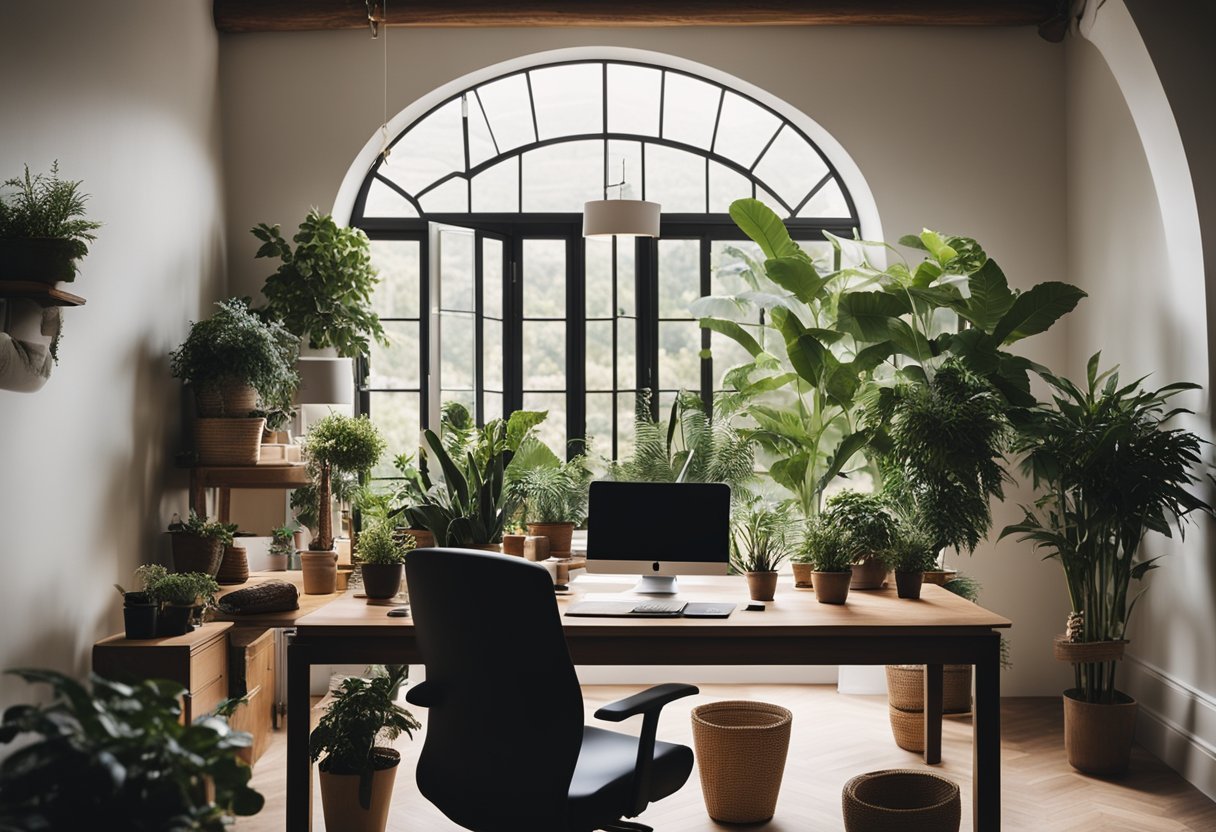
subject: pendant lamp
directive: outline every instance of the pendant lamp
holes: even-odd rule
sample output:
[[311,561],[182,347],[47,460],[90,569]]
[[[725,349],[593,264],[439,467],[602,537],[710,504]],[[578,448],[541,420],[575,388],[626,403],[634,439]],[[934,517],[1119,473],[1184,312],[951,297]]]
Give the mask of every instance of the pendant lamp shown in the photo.
[[[634,236],[659,237],[661,204],[651,201],[619,198],[585,201],[583,237]],[[625,186],[624,163],[622,158],[622,181],[605,186],[605,194],[610,187],[620,187],[622,195]]]

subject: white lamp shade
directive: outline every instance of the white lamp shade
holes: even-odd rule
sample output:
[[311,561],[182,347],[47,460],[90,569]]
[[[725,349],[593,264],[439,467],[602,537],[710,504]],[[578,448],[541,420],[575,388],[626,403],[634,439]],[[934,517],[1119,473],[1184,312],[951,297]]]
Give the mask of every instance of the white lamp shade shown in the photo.
[[310,404],[342,405],[353,403],[354,385],[353,362],[348,358],[299,357],[296,367],[301,380],[295,395],[295,403],[299,405]]
[[620,236],[639,236],[658,237],[660,233],[660,203],[641,200],[613,199],[589,201],[585,203],[583,233],[585,237]]

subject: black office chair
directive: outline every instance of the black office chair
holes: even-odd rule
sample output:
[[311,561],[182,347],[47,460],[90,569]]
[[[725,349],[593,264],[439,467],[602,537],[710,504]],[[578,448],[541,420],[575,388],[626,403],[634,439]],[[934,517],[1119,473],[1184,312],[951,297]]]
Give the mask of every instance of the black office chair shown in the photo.
[[598,709],[596,718],[616,722],[643,714],[641,738],[584,725],[581,691],[566,644],[550,575],[544,568],[520,558],[458,549],[421,549],[410,553],[406,566],[416,638],[426,669],[427,680],[409,689],[407,702],[430,710],[416,777],[421,793],[456,823],[475,832],[589,832],[596,830],[643,832],[651,827],[621,819],[638,816],[650,803],[678,791],[690,776],[694,756],[688,747],[656,741],[657,718],[666,703],[699,692],[693,685],[664,684]]

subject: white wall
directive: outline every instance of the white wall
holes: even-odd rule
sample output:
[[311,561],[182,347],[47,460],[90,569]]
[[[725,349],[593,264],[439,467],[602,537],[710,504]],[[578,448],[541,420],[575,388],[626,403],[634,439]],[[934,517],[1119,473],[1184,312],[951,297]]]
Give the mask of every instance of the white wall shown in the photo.
[[[4,535],[4,564],[0,587],[0,668],[35,665],[86,674],[92,642],[121,629],[121,604],[111,584],[130,581],[134,567],[159,553],[165,521],[185,507],[185,480],[173,467],[180,421],[179,384],[168,375],[167,352],[185,336],[187,323],[223,294],[224,235],[217,99],[217,41],[208,0],[107,0],[65,0],[56,3],[0,3],[0,79],[0,179],[18,175],[26,161],[37,172],[59,159],[63,176],[84,180],[90,216],[105,224],[72,290],[88,298],[86,307],[66,310],[60,362],[44,389],[31,395],[0,391],[0,526]],[[0,706],[29,697],[25,683],[0,677]]]
[[[928,227],[975,236],[998,258],[1015,286],[1065,278],[1063,48],[1042,41],[1032,29],[856,28],[597,30],[391,30],[389,116],[429,91],[473,70],[514,57],[562,47],[604,45],[649,49],[714,66],[777,95],[821,124],[845,147],[870,183],[887,238]],[[220,41],[231,285],[235,293],[255,293],[269,269],[252,258],[256,246],[247,229],[261,220],[294,228],[309,206],[331,207],[346,169],[382,121],[381,44],[361,32],[222,35]],[[1062,582],[1054,569],[1017,543],[987,544],[962,566],[986,584],[983,603],[1013,620],[1013,670],[1003,677],[1006,694],[1055,694],[1065,686],[1068,673],[1049,657],[1050,636],[1061,628],[1067,606]],[[1033,357],[1050,364],[1060,363],[1063,330],[1037,339]],[[1012,505],[997,512],[997,528],[1017,515]]]

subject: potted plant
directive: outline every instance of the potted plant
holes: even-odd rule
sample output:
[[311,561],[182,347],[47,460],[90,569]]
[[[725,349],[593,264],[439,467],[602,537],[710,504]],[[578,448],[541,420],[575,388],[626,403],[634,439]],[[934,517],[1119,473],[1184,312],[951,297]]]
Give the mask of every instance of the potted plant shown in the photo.
[[890,549],[890,562],[895,573],[898,597],[905,599],[920,599],[925,570],[937,569],[937,553],[934,540],[924,528],[912,519],[905,518],[899,524]]
[[[592,477],[585,458],[581,454],[566,462],[560,462],[554,455],[551,462],[524,469],[512,483],[522,501],[528,535],[548,537],[551,556],[565,558],[570,556],[573,529],[586,520],[590,484]],[[528,444],[535,443],[545,450],[550,450],[534,438]],[[522,447],[517,459],[525,453]]]
[[791,526],[790,510],[786,505],[770,506],[757,501],[739,509],[731,540],[731,563],[735,570],[745,573],[751,599],[757,601],[770,601],[774,599],[778,576],[777,569],[790,553],[793,545],[788,533]]
[[853,558],[852,579],[851,588],[865,590],[882,588],[889,568],[890,549],[897,535],[897,521],[885,500],[879,495],[846,490],[838,493],[826,501],[823,515],[841,531],[843,545]]
[[1064,693],[1065,743],[1069,763],[1086,774],[1117,775],[1127,771],[1136,715],[1136,700],[1115,688],[1115,672],[1125,644],[1128,619],[1136,601],[1129,588],[1157,566],[1157,558],[1142,558],[1139,546],[1149,531],[1170,536],[1172,526],[1182,534],[1193,513],[1212,515],[1213,507],[1191,491],[1199,480],[1194,471],[1204,466],[1200,454],[1204,440],[1184,429],[1166,427],[1169,420],[1186,409],[1166,409],[1171,398],[1198,385],[1179,383],[1152,390],[1143,389],[1140,380],[1121,386],[1116,368],[1099,373],[1099,353],[1089,360],[1085,386],[1041,372],[1053,391],[1053,402],[1033,409],[1014,446],[1023,457],[1022,468],[1042,495],[1032,506],[1024,506],[1024,520],[1006,527],[1000,536],[1016,535],[1061,563],[1073,608],[1066,634],[1056,640],[1056,656],[1074,665],[1075,687]]
[[123,597],[124,629],[126,638],[130,640],[149,640],[157,637],[160,602],[148,589],[148,584],[162,578],[167,572],[163,566],[155,565],[145,567],[136,573],[143,589],[138,591],[126,591],[122,586],[115,584],[116,588]]
[[190,384],[194,391],[197,417],[195,424],[196,449],[200,463],[206,465],[257,464],[265,420],[256,412],[290,405],[298,380],[294,367],[298,344],[288,331],[275,322],[265,322],[248,310],[244,301],[236,298],[216,303],[217,310],[209,319],[193,323],[186,341],[169,355],[172,375]]
[[193,629],[192,623],[197,610],[213,606],[215,593],[219,592],[219,586],[213,577],[205,573],[170,573],[158,565],[146,565],[137,569],[137,575],[141,580],[149,597],[161,605],[158,621],[158,637],[180,636]]
[[391,692],[404,679],[405,666],[393,666],[388,673],[369,679],[348,677],[333,694],[332,703],[310,736],[310,754],[314,762],[321,761],[319,766],[323,808],[327,828],[358,832],[384,832],[396,769],[400,761],[399,752],[378,743],[394,740],[403,733],[410,737],[421,726],[411,714],[397,704]]
[[851,549],[847,546],[843,529],[820,514],[808,522],[802,544],[803,556],[813,567],[813,585],[817,602],[828,604],[844,604],[847,599],[852,577],[853,555]]
[[335,476],[362,477],[374,467],[385,447],[385,443],[378,430],[366,415],[351,417],[340,414],[331,414],[313,425],[305,439],[304,448],[316,488],[317,533],[307,552],[301,553],[305,594],[328,594],[336,591],[336,558],[332,527],[332,486]]
[[271,533],[271,544],[268,554],[268,571],[285,571],[290,564],[291,555],[295,552],[294,539],[296,530],[298,526],[294,523],[289,523],[283,526],[273,529]]
[[814,567],[805,551],[797,551],[791,555],[790,559],[795,588],[812,588]]
[[31,175],[27,164],[23,178],[13,178],[4,182],[4,187],[16,189],[6,197],[0,195],[0,279],[54,284],[60,281],[73,282],[77,272],[77,261],[88,253],[88,243],[96,239],[93,232],[102,226],[85,218],[84,207],[89,195],[80,192],[81,181],[60,180],[57,160],[52,165],[50,175]]
[[186,691],[178,684],[161,680],[122,684],[93,676],[90,687],[55,671],[25,669],[8,672],[30,683],[49,685],[54,695],[49,701],[7,708],[0,723],[0,743],[22,742],[0,769],[0,829],[13,830],[193,830],[197,832],[224,832],[234,816],[251,816],[262,810],[263,796],[249,787],[251,770],[237,761],[238,752],[252,745],[251,735],[233,731],[224,719],[210,715],[190,724],[182,724],[180,698]]
[[391,524],[385,519],[370,525],[361,531],[355,552],[361,564],[365,593],[369,599],[390,599],[398,593],[403,577],[406,554],[415,548],[415,539],[408,535],[398,539]]
[[225,548],[233,542],[236,526],[206,520],[191,510],[186,521],[176,519],[167,526],[172,540],[173,570],[179,572],[199,572],[214,576],[218,574]]

